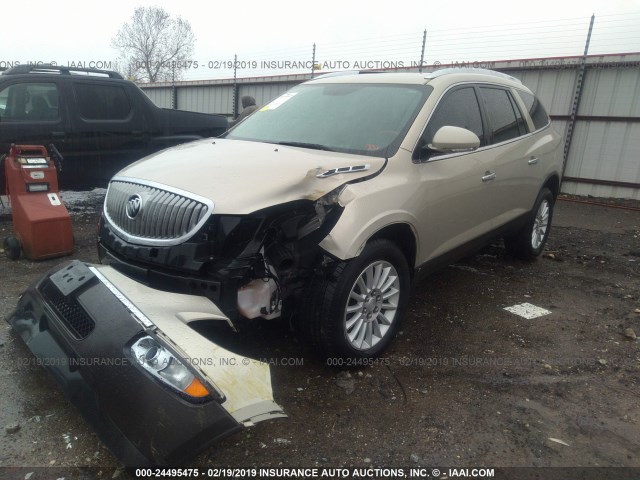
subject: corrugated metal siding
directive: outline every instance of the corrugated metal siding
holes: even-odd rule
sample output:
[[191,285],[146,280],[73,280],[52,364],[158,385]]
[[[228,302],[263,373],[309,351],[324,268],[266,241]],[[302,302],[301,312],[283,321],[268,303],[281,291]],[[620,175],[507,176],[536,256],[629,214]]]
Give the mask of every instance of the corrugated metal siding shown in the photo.
[[608,116],[631,116],[640,117],[640,77],[638,69],[609,69],[598,69],[592,68],[587,70],[584,79],[584,88],[578,112],[579,115]]
[[179,109],[184,110],[206,113],[225,114],[229,114],[233,113],[233,86],[224,85],[213,87],[209,86],[185,87],[178,88],[177,93],[177,103]]
[[[640,184],[640,123],[604,121],[600,120],[581,120],[576,123],[565,175],[571,177],[636,183]],[[578,115],[589,116],[640,117],[640,77],[638,69],[622,68],[588,68],[585,74],[583,91]],[[603,197],[631,198],[640,199],[640,190],[622,187],[566,182],[562,185],[565,193]]]
[[[570,152],[565,175],[571,177],[636,183],[640,183],[640,123],[607,122],[597,121],[585,121],[576,123],[572,145]],[[567,193],[580,191],[584,194],[598,196],[617,196],[623,193],[629,198],[640,199],[640,190],[636,190],[632,197],[627,196],[634,190],[619,187],[578,184],[567,182],[563,186],[563,190]]]
[[171,108],[171,88],[155,88],[151,89],[143,89],[143,91],[152,101],[156,105],[161,108]]
[[592,185],[579,183],[568,182],[563,183],[562,190],[563,193],[572,195],[589,196],[599,198],[614,198],[640,200],[640,190],[631,188],[621,187],[617,187],[602,185]]
[[524,85],[531,89],[538,96],[550,115],[567,115],[570,110],[575,82],[576,70],[568,69],[561,70],[541,70],[509,71],[508,74],[520,79]]

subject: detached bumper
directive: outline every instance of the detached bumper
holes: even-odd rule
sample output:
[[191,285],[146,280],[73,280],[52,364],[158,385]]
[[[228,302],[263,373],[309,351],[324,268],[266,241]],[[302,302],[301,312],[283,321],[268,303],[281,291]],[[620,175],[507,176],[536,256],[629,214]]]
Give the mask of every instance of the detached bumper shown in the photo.
[[[220,320],[226,319],[211,302],[204,298],[156,291],[135,282],[107,267],[91,266],[74,261],[51,272],[24,293],[8,321],[62,388],[67,397],[82,413],[111,451],[127,466],[166,465],[181,464],[209,445],[251,423],[285,415],[273,401],[268,366],[254,361],[249,362],[208,341],[188,326],[188,321],[205,319]],[[131,344],[143,335],[151,335],[169,347],[176,355],[203,383],[213,395],[196,403],[171,389],[145,371],[130,353]]]

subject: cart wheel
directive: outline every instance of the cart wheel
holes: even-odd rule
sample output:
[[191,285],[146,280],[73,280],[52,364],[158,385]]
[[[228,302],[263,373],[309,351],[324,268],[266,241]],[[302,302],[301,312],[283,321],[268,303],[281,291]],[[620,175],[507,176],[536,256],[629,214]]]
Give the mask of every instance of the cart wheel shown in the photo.
[[3,246],[6,255],[9,259],[13,260],[17,260],[20,256],[21,251],[21,247],[20,242],[18,238],[12,235],[10,235],[4,239]]

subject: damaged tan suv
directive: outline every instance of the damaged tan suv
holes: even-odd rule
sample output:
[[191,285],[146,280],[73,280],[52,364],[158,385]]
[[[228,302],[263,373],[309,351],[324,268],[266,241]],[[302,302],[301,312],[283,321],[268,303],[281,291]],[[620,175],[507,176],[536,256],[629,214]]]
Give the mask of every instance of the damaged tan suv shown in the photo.
[[99,239],[102,261],[154,287],[208,296],[233,325],[241,318],[290,317],[318,348],[328,356],[368,357],[380,353],[396,335],[414,275],[450,262],[502,234],[508,247],[524,259],[539,255],[547,237],[560,180],[559,137],[550,126],[549,119],[538,99],[515,78],[492,71],[442,70],[432,74],[369,74],[328,76],[300,85],[267,105],[219,139],[195,142],[151,156],[121,172],[109,185]]
[[215,322],[241,329],[248,319],[288,319],[327,357],[362,358],[377,356],[387,347],[398,330],[414,279],[470,253],[501,235],[514,255],[530,260],[541,253],[549,233],[555,199],[560,189],[560,141],[538,99],[515,78],[492,71],[443,70],[428,74],[368,74],[324,76],[296,87],[249,116],[222,137],[200,140],[159,152],[125,168],[110,183],[99,228],[99,252],[102,265],[88,265],[75,261],[54,270],[26,291],[9,321],[37,356],[67,359],[125,357],[130,363],[107,367],[87,363],[70,370],[50,362],[55,377],[118,457],[128,465],[180,463],[213,441],[253,423],[285,414],[273,400],[268,364],[242,358],[216,344],[203,326]]

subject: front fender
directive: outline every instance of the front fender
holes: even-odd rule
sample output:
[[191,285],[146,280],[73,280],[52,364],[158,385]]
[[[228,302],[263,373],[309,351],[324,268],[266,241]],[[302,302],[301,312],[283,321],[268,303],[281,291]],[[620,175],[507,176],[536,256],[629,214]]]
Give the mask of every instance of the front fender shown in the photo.
[[342,260],[353,258],[359,255],[370,238],[385,227],[396,224],[407,224],[413,232],[416,240],[416,247],[418,252],[420,247],[420,239],[416,230],[417,218],[409,212],[404,210],[389,210],[382,213],[376,212],[378,203],[370,201],[355,201],[346,205],[339,222],[327,236],[320,242],[320,247],[330,254]]

